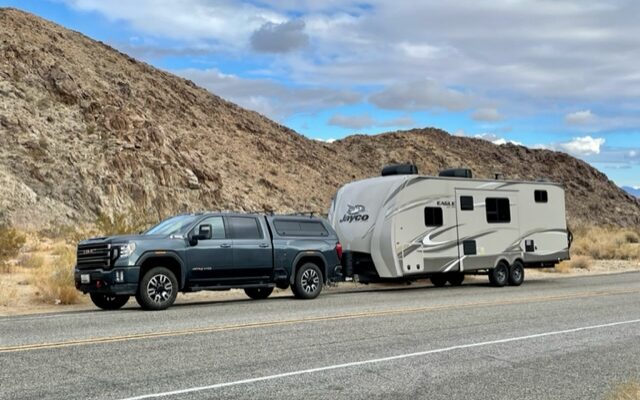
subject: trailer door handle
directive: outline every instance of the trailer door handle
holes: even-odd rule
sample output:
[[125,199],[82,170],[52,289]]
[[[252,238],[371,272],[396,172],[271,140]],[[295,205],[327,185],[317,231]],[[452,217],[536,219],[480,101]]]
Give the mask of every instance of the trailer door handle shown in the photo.
[[222,248],[230,248],[231,246],[231,244],[225,243],[224,243],[219,246]]

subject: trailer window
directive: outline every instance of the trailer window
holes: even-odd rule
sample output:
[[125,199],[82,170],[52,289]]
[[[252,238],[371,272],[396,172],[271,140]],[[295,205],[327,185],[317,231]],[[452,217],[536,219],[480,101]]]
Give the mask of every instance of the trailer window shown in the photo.
[[278,235],[283,236],[328,236],[329,233],[320,221],[306,221],[284,220],[274,220],[274,226]]
[[488,223],[509,223],[511,219],[510,218],[510,202],[508,198],[486,198],[485,202],[486,204],[486,215]]
[[442,208],[438,207],[425,207],[424,212],[425,225],[429,227],[442,226],[443,224],[443,213]]
[[461,196],[460,199],[460,204],[461,210],[466,211],[474,210],[474,201],[472,196]]
[[534,194],[534,198],[536,203],[547,203],[548,201],[548,194],[546,190],[535,190]]

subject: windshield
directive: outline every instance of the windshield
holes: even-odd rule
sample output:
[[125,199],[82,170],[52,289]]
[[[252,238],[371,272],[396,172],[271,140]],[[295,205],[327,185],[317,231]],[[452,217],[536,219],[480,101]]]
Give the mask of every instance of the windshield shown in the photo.
[[183,232],[196,220],[197,216],[189,215],[183,215],[181,216],[175,216],[161,222],[155,226],[151,228],[144,233],[146,235],[169,235],[181,233]]

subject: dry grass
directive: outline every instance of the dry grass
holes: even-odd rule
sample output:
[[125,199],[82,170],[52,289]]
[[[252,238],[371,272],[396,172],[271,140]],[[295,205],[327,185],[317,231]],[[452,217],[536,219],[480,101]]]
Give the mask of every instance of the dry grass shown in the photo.
[[33,269],[30,282],[38,288],[37,296],[39,301],[56,304],[74,304],[78,302],[80,298],[80,293],[75,289],[73,268],[75,263],[75,248],[63,243],[59,243],[53,247],[52,251],[53,255],[49,260],[45,259],[44,263],[39,268]]
[[12,271],[15,257],[17,257],[21,249],[24,245],[26,241],[25,235],[13,228],[9,227],[0,226],[0,273],[9,273]]
[[0,277],[0,306],[8,306],[11,304],[13,304],[17,295],[17,290],[14,288],[8,288],[4,283]]
[[640,260],[640,232],[630,229],[626,229],[602,227],[579,227],[574,229],[574,242],[571,250],[572,254],[587,256],[593,259],[610,260],[616,259],[625,260]]
[[617,385],[606,398],[608,400],[640,400],[640,383],[636,380],[631,380],[624,383]]
[[589,270],[592,265],[592,261],[589,257],[583,256],[575,256],[570,260],[564,261],[559,264],[555,267],[555,271],[561,273],[568,273],[574,270],[580,269],[585,270]]

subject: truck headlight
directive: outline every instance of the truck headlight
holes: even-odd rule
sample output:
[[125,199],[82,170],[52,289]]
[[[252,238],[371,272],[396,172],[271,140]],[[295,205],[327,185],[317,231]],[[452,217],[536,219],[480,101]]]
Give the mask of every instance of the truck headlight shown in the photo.
[[135,242],[130,242],[119,246],[119,257],[122,258],[126,258],[130,256],[135,251],[136,247],[136,246]]

